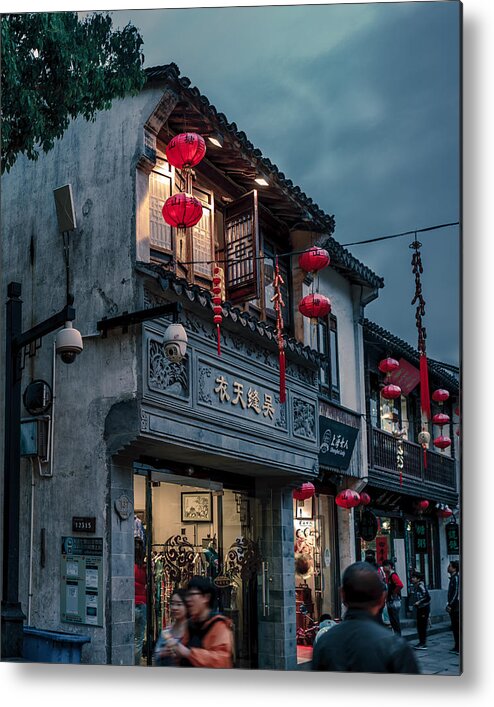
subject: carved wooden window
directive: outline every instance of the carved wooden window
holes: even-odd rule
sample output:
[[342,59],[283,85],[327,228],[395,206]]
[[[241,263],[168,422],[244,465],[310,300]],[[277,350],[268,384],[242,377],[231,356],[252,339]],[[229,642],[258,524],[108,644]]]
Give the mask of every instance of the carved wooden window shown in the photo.
[[193,195],[201,202],[203,209],[203,214],[201,219],[197,225],[191,230],[190,236],[192,240],[192,259],[194,263],[194,274],[199,276],[212,277],[212,262],[214,258],[213,227],[214,197],[211,192],[197,188],[193,188]]
[[320,382],[322,390],[331,398],[339,401],[340,397],[339,369],[338,354],[337,323],[336,317],[331,314],[328,318],[318,320],[318,350],[323,356],[323,361],[320,368]]
[[151,248],[155,248],[171,252],[173,247],[172,234],[172,229],[164,220],[162,214],[162,207],[167,198],[171,195],[172,183],[172,174],[170,165],[165,160],[157,160],[156,169],[151,172],[149,176],[149,221],[150,243]]
[[225,281],[228,300],[235,302],[244,301],[259,298],[259,240],[257,190],[253,190],[225,208],[224,221],[226,272]]

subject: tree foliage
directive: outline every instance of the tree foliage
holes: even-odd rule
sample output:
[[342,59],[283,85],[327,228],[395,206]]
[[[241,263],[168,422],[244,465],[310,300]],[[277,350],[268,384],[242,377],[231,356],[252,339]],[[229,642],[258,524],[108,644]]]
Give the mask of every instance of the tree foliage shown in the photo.
[[143,41],[136,28],[129,24],[122,30],[113,30],[110,14],[94,13],[81,20],[75,12],[31,13],[1,15],[1,117],[2,173],[10,169],[19,154],[25,153],[29,159],[37,160],[40,150],[47,152],[52,148],[56,139],[61,137],[72,119],[80,115],[87,120],[94,120],[96,112],[110,107],[113,99],[138,92],[144,83],[142,46]]

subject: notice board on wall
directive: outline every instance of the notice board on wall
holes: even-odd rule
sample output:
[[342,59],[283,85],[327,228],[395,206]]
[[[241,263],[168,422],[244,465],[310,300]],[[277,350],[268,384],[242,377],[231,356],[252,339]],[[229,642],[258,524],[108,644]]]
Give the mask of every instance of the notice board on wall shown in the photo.
[[61,544],[61,582],[60,601],[61,621],[67,623],[103,626],[103,538],[63,536]]

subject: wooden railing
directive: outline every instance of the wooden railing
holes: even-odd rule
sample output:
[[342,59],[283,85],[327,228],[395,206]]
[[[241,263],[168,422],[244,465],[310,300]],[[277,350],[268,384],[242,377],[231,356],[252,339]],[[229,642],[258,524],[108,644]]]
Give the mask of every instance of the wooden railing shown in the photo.
[[[408,481],[418,483],[433,483],[456,492],[456,481],[455,460],[446,455],[427,450],[427,468],[425,468],[421,446],[407,440],[403,440],[403,467],[402,472],[404,485]],[[368,426],[369,465],[371,470],[398,473],[397,459],[398,455],[398,440],[390,434],[379,429]]]

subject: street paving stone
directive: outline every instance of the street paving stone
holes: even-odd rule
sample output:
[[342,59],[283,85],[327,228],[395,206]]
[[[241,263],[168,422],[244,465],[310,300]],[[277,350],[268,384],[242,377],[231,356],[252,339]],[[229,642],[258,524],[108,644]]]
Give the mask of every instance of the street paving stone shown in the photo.
[[[428,637],[427,642],[428,649],[425,651],[414,650],[422,674],[431,674],[457,676],[461,675],[460,662],[460,656],[449,651],[453,646],[453,637],[451,631],[447,631],[432,635]],[[412,647],[418,643],[415,639],[409,643]]]

